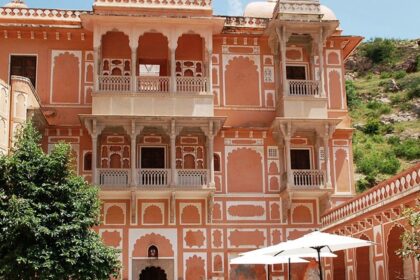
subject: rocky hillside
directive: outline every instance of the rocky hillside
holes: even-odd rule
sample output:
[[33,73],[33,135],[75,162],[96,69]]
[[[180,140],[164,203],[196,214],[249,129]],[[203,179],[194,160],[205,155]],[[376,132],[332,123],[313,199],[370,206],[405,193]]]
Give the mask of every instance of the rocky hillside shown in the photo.
[[363,191],[373,186],[377,183],[395,174],[420,160],[420,40],[393,40],[375,39],[362,44],[351,58],[347,61],[347,80],[346,84],[348,97],[348,101],[355,131],[353,140],[355,165],[358,191]]

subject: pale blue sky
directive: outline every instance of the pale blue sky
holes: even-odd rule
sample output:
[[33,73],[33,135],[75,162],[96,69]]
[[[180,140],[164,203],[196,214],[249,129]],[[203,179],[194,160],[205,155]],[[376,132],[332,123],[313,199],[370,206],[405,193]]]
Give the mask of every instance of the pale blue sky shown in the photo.
[[[360,35],[367,38],[378,37],[407,38],[420,38],[420,0],[321,0],[321,3],[333,9],[337,16],[341,21],[341,26],[345,34],[350,35]],[[37,7],[90,10],[94,0],[25,0],[30,7]],[[246,4],[256,0],[213,0],[214,13],[220,15],[241,15]],[[0,0],[0,6],[2,6],[11,0]]]

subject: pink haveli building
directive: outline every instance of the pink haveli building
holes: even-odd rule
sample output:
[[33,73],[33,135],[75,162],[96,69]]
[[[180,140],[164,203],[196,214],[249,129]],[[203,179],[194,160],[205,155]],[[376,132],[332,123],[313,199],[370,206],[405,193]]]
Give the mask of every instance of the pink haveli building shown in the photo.
[[[419,192],[420,165],[356,198],[352,162],[352,131],[346,103],[344,62],[363,38],[343,35],[334,13],[316,0],[271,0],[249,4],[242,17],[214,16],[210,0],[94,0],[93,11],[77,11],[28,8],[21,0],[15,0],[0,9],[0,152],[7,154],[16,130],[28,118],[33,118],[42,130],[45,150],[51,150],[58,141],[65,141],[72,146],[78,173],[101,189],[103,223],[97,230],[107,244],[121,249],[122,279],[141,279],[267,279],[267,266],[230,266],[228,261],[242,252],[292,239],[319,228],[332,232],[374,240],[379,246],[342,252],[336,260],[325,262],[327,279],[396,279],[396,274],[419,272],[419,262],[396,259],[394,250],[402,245],[398,238],[406,225],[400,219],[401,205],[413,205]],[[295,265],[294,279],[311,279],[315,265]],[[288,267],[279,265],[271,268],[271,279],[285,279]]]

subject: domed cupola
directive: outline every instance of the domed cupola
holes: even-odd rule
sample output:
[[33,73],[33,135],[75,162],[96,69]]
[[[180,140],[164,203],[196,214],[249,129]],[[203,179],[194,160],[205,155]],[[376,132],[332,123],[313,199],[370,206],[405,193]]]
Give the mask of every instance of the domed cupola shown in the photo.
[[25,2],[24,0],[12,0],[12,1],[5,5],[4,7],[11,8],[28,8],[28,7]]

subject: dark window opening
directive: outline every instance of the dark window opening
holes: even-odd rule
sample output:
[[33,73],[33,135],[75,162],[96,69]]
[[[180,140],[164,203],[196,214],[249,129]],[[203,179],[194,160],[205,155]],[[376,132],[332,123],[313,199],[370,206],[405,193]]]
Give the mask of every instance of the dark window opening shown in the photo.
[[306,149],[292,149],[291,152],[291,169],[294,170],[309,170],[311,169],[310,156],[310,150]]
[[31,82],[34,87],[36,87],[36,75],[37,57],[35,56],[27,56],[13,55],[12,57],[11,55],[10,68],[10,79],[12,75],[13,76],[19,76],[28,78]]
[[141,150],[141,168],[144,169],[164,169],[165,167],[165,150],[164,148],[154,147],[143,147]]
[[220,172],[221,170],[220,156],[218,154],[214,154],[214,171],[216,172]]
[[148,252],[148,257],[151,258],[158,258],[158,248],[155,246],[153,245],[149,247]]
[[286,69],[286,76],[288,80],[306,80],[306,70],[305,66],[287,66]]
[[89,152],[84,155],[84,171],[91,171],[92,169],[92,154],[93,153]]

